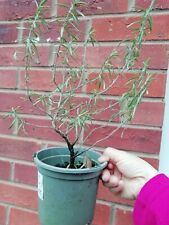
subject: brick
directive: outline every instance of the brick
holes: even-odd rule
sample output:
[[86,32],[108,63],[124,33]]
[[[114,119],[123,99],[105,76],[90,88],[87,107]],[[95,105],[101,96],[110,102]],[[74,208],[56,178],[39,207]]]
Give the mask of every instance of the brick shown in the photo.
[[14,185],[2,184],[1,182],[0,187],[0,200],[1,202],[13,204],[22,207],[32,209],[37,209],[37,195],[36,191],[24,188],[18,187]]
[[[29,88],[33,90],[42,91],[53,91],[56,87],[53,82],[52,79],[52,71],[50,70],[33,70],[29,72]],[[26,89],[25,80],[25,71],[21,71],[19,79],[19,88],[22,89]],[[61,74],[59,73],[57,73],[56,77],[56,81],[57,83],[61,83],[63,79]]]
[[33,137],[37,139],[51,140],[54,141],[62,141],[62,139],[52,128],[52,126],[51,121],[47,120],[33,119],[26,119],[27,125],[25,127],[25,131],[27,132],[22,131],[18,134],[21,136],[29,137]]
[[6,215],[6,207],[1,205],[0,206],[0,223],[1,225],[5,225]]
[[9,180],[10,179],[11,167],[10,162],[6,161],[4,161],[0,160],[0,179],[5,180]]
[[[116,122],[119,121],[117,115],[114,119],[113,116],[113,115],[117,114],[117,113],[119,110],[119,106],[118,102],[114,100],[103,99],[99,98],[101,99],[97,99],[97,100],[94,104],[93,111],[97,112],[97,113],[93,115],[92,119],[100,121],[112,121],[112,120]],[[90,104],[92,105],[93,103],[91,100]]]
[[[160,9],[168,9],[169,7],[169,2],[165,0],[157,0],[155,4],[155,7],[153,8]],[[151,2],[151,0],[145,0],[147,1],[143,0],[136,0],[136,9],[141,9],[145,8],[149,6]]]
[[24,225],[40,225],[39,219],[38,218],[38,214],[34,212],[30,212],[21,210],[22,209],[11,208],[9,220],[9,225],[23,225],[23,221],[24,221]]
[[132,206],[134,205],[134,201],[132,200],[122,198],[111,192],[108,188],[103,185],[101,181],[100,181],[98,190],[97,199],[102,200],[109,202],[111,202],[115,203],[128,205]]
[[17,93],[12,93],[0,92],[0,108],[1,112],[10,112],[12,109],[12,107],[17,109],[18,112],[29,114],[34,114],[36,115],[43,114],[42,112],[36,109],[25,95]]
[[[131,23],[131,19],[130,17],[126,17],[122,16],[124,17],[102,18],[93,19],[92,26],[93,27],[95,31],[94,35],[96,40],[99,41],[105,41],[120,40],[124,39],[126,40],[131,38],[131,35],[133,38],[133,35],[130,28],[126,27]],[[136,17],[132,20],[138,20],[138,17]]]
[[49,45],[45,45],[41,46],[37,46],[38,54],[39,59],[36,57],[35,56],[32,62],[32,66],[45,66],[45,67],[49,65],[50,65],[50,56],[51,48],[53,48],[53,46]]
[[[116,127],[110,126],[100,127],[102,128],[98,129],[99,125],[90,125],[85,131],[85,137],[87,137],[93,129],[96,129],[85,142],[85,144],[90,145],[92,145],[98,141],[97,146],[104,147],[114,147],[119,149],[126,150],[141,152],[154,153],[159,153],[160,147],[161,135],[161,131],[159,130],[150,129],[134,128],[119,129],[112,135],[111,135],[116,129]],[[101,141],[103,138],[105,138],[105,140]]]
[[14,170],[14,181],[20,183],[31,185],[36,185],[37,183],[37,172],[35,166],[32,166],[19,163],[15,163]]
[[13,66],[17,65],[24,66],[24,59],[23,61],[24,55],[24,48],[18,47],[16,49],[16,45],[15,47],[1,46],[0,49],[0,66]]
[[17,28],[18,24],[0,24],[0,44],[15,43],[17,42],[17,38],[18,32]]
[[[140,56],[137,63],[136,63],[134,67],[137,68],[142,68],[144,60],[150,59],[148,68],[151,69],[167,69],[168,65],[168,57],[169,45],[167,44],[144,44],[142,47],[140,54]],[[157,56],[158,54],[158,58]]]
[[[136,21],[138,21],[141,19],[137,16],[138,17],[128,16],[120,16],[122,17],[117,16],[119,17],[98,18],[93,20],[93,24],[92,25],[95,31],[95,39],[98,41],[102,41],[123,40],[132,39],[137,35],[137,31],[133,29],[135,29],[139,27],[139,25],[135,25],[130,27],[127,26],[129,25]],[[152,18],[152,24],[153,22],[152,30],[149,35],[149,32],[147,32],[147,36],[144,38],[147,40],[168,40],[169,38],[169,30],[167,29],[168,25],[169,16],[168,14],[164,15],[153,15]]]
[[142,157],[144,161],[145,160],[146,161],[151,165],[158,170],[159,166],[159,160],[157,159],[152,158]]
[[[102,75],[104,79],[107,88],[108,86],[109,88],[108,90],[104,92],[104,94],[109,95],[116,96],[120,96],[124,93],[128,91],[130,86],[125,84],[129,81],[128,80],[138,76],[139,74],[130,72],[132,73],[128,73],[120,74],[117,80],[115,75],[110,75],[107,73],[105,73]],[[144,95],[147,97],[164,97],[165,93],[166,74],[152,74],[153,80],[152,79],[150,86],[149,84],[148,92]],[[88,78],[90,82],[87,85],[87,93],[93,93],[93,91],[102,91],[104,90],[104,86],[102,84],[100,87],[99,82],[99,78],[97,81],[98,73],[94,73],[89,74],[89,78]],[[114,83],[111,81],[116,80]]]
[[[76,91],[76,92],[80,92],[82,91],[81,88],[77,88],[77,85],[79,85],[80,75],[76,80],[70,77],[69,72],[61,71],[56,71],[55,75],[53,73],[51,70],[30,70],[29,73],[29,79],[28,83],[29,85],[29,89],[39,91],[52,91],[56,90],[57,86],[65,82],[68,78],[69,84],[68,86],[67,84],[67,89],[65,86],[65,91],[71,90],[74,88],[78,89]],[[19,89],[26,89],[25,78],[25,71],[21,71],[19,78]],[[55,76],[55,82],[54,80],[53,82],[53,77]]]
[[0,88],[9,89],[7,88],[14,89],[16,88],[16,79],[17,71],[13,70],[4,69],[0,69]]
[[[70,33],[65,32],[64,34],[64,38],[68,41],[70,41],[70,34],[76,36],[77,40],[75,41],[84,41],[85,36],[87,27],[87,20],[83,20],[85,21],[79,21],[79,23],[74,22],[73,25],[71,24],[68,25],[67,29],[69,32]],[[44,35],[42,38],[42,40],[49,40],[50,38],[50,42],[54,42],[58,41],[58,38],[60,38],[60,31],[63,24],[59,24],[59,27],[57,24],[59,23],[53,22],[49,24],[48,30]]]
[[115,225],[134,225],[132,217],[132,212],[128,210],[117,208],[116,207],[115,214]]
[[[131,124],[141,125],[162,127],[164,110],[164,103],[158,102],[152,102],[148,101],[150,102],[141,102],[137,108],[135,115],[132,121],[131,120]],[[119,122],[120,120],[119,116],[117,115],[119,112],[120,107],[118,101],[105,99],[98,99],[93,108],[93,110],[97,112],[97,114],[92,117],[94,120],[101,121],[110,121]],[[92,102],[89,103],[92,105]]]
[[[28,124],[29,125],[25,125],[25,131],[27,132],[21,131],[19,134],[20,136],[31,137],[44,140],[58,141],[63,142],[64,140],[60,135],[56,133],[52,127],[52,124],[50,120],[43,119],[25,119]],[[69,135],[69,139],[73,142],[75,139],[75,135],[73,130]],[[63,125],[61,129],[62,131],[66,131],[64,129],[66,125],[65,125],[63,129]],[[60,122],[59,122],[57,126],[61,125],[60,124]]]
[[94,225],[109,225],[110,218],[111,214],[111,206],[109,205],[98,203],[97,202],[95,212],[94,219],[92,223]]
[[[25,49],[24,47],[12,46],[11,47],[5,46],[1,46],[0,49],[0,66],[25,66]],[[37,56],[33,58],[32,62],[32,66],[48,66],[48,63],[50,51],[50,46],[40,46],[39,48],[38,46],[39,60]]]
[[12,134],[13,132],[13,128],[10,128],[10,127],[12,123],[12,119],[10,118],[5,118],[2,116],[0,116],[0,134]]
[[40,36],[40,42],[54,42],[58,41],[58,39],[60,35],[60,27],[59,27],[57,22],[50,22],[49,21],[48,26],[47,28],[43,26],[43,28],[41,25],[42,33]]
[[8,157],[21,160],[32,161],[33,159],[33,154],[42,147],[41,146],[41,145],[35,142],[11,139],[9,138],[2,138],[1,136],[0,141],[1,145],[0,152],[0,156],[4,157]]
[[[167,69],[168,65],[168,57],[169,45],[167,44],[147,44],[143,45],[140,56],[138,62],[137,64],[136,62],[136,67],[142,67],[142,62],[146,60],[144,59],[150,59],[150,62],[148,67],[151,69]],[[158,58],[157,56],[158,54]]]
[[101,14],[114,13],[118,13],[127,12],[128,10],[128,3],[123,1],[124,0],[104,0],[92,1],[88,0],[86,1],[89,5],[85,11],[84,9],[84,13],[87,14]]
[[[35,14],[36,10],[37,9],[36,4],[34,0],[1,0],[0,3],[0,20],[19,20],[27,17],[32,16]],[[45,16],[48,17],[49,17],[50,13],[50,7],[51,1],[48,0],[46,5],[45,8]],[[39,0],[38,1],[39,3]]]
[[152,18],[152,30],[148,36],[145,38],[148,40],[168,40],[169,38],[169,32],[167,28],[168,26],[169,14],[163,15],[153,15]]
[[147,125],[162,127],[163,121],[164,108],[164,104],[159,102],[142,102],[138,107],[136,111],[136,112],[135,116],[131,122],[133,124],[137,124],[144,125],[149,126]]
[[[115,50],[115,47],[109,46],[102,46],[98,47],[98,46],[91,47],[89,46],[86,51],[86,62],[88,66],[88,67],[95,68],[100,68],[108,57],[109,57],[113,50]],[[71,66],[80,66],[82,63],[82,57],[84,53],[84,48],[80,47],[76,49],[76,56],[74,59],[70,59],[69,63],[70,63]],[[118,57],[114,57],[113,62],[114,67],[121,67],[123,64],[122,60],[121,60],[124,53],[125,49],[124,47],[119,47],[118,50],[119,55]],[[60,56],[60,60],[59,62],[61,66],[63,64],[61,64],[63,60]]]
[[[92,1],[86,0],[86,4],[85,6],[81,6],[80,9],[81,10],[83,14],[87,15],[100,14],[116,13],[127,12],[128,10],[128,2],[124,2],[123,0],[107,0],[103,1],[103,0]],[[58,1],[57,14],[60,16],[64,16],[68,9],[67,8],[60,5],[59,7],[59,4],[64,4],[62,5],[70,6],[70,1],[68,0],[60,0]]]
[[[47,27],[41,24],[39,24],[41,31],[41,33],[40,34],[38,29],[37,32],[39,34],[40,42],[43,43],[49,43],[58,42],[60,38],[61,29],[63,25],[63,21],[62,23],[58,21],[48,21]],[[76,42],[81,41],[83,41],[85,37],[85,35],[87,20],[83,20],[85,21],[79,21],[79,23],[77,23],[77,21],[72,24],[69,24],[65,30],[64,34],[64,38],[68,41],[70,41],[70,34],[76,36]],[[24,23],[24,29],[25,27],[23,34],[24,40],[29,34],[29,25],[28,23]],[[67,31],[68,29],[69,33]]]
[[151,82],[149,86],[148,91],[145,95],[145,96],[150,97],[158,97],[156,98],[164,97],[165,95],[166,74],[154,74],[153,77],[154,78]]
[[[150,60],[148,68],[151,69],[167,69],[168,65],[168,57],[169,45],[167,44],[150,44],[148,43],[143,45],[141,50],[140,52],[140,56],[135,65],[134,68],[139,68],[139,69],[143,67],[143,62],[147,60],[147,59],[151,59]],[[97,47],[99,46],[92,47],[88,47],[86,53],[86,62],[90,68],[100,68],[101,66],[114,50],[118,51],[118,56],[113,58],[111,63],[113,64],[114,68],[120,68],[125,65],[124,64],[124,56],[126,47],[124,46],[116,47],[116,48],[109,45],[110,46],[103,46]],[[70,60],[69,62],[71,66],[79,66],[81,65],[84,48],[77,48],[76,53],[76,58]],[[60,60],[58,64],[58,65],[63,66],[62,61],[63,60],[60,56]],[[159,56],[158,58],[155,56]]]

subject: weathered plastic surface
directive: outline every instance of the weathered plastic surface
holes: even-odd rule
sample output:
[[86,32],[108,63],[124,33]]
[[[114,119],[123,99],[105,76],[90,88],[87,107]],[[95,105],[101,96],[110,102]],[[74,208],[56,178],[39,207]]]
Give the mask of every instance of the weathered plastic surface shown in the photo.
[[[39,214],[40,220],[42,225],[81,225],[90,224],[93,219],[93,216],[95,207],[97,190],[99,178],[102,170],[106,165],[105,164],[97,165],[96,167],[83,169],[73,169],[59,168],[52,166],[61,161],[67,161],[67,157],[68,151],[66,148],[50,148],[39,151],[36,155],[34,159],[38,169],[38,187],[39,209]],[[93,151],[88,151],[87,154],[90,158],[94,158],[96,162],[100,154]]]

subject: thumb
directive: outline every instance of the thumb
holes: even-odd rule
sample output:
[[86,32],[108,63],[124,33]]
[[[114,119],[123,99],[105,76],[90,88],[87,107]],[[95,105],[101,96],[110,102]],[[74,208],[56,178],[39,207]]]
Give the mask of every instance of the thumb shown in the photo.
[[98,159],[101,163],[110,161],[114,164],[115,164],[122,160],[126,158],[127,154],[123,151],[117,150],[118,149],[107,147],[102,156]]

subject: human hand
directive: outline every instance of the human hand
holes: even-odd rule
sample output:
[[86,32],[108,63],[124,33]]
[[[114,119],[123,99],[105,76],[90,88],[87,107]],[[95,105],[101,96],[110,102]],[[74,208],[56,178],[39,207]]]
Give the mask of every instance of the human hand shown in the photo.
[[102,162],[107,162],[107,168],[103,171],[102,175],[102,179],[103,183],[106,187],[110,188],[111,191],[116,193],[120,196],[125,198],[134,199],[136,198],[141,189],[145,184],[150,179],[158,174],[158,171],[154,169],[151,165],[142,159],[130,153],[129,153],[112,148],[107,148],[99,159],[99,162],[104,163]]

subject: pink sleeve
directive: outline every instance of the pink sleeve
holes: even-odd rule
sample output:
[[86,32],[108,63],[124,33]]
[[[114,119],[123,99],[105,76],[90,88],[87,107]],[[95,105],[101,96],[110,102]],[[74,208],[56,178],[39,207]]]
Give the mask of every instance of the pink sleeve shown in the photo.
[[146,183],[140,192],[136,200],[136,201],[133,214],[134,220],[134,225],[169,225],[169,178],[163,174],[159,174]]

